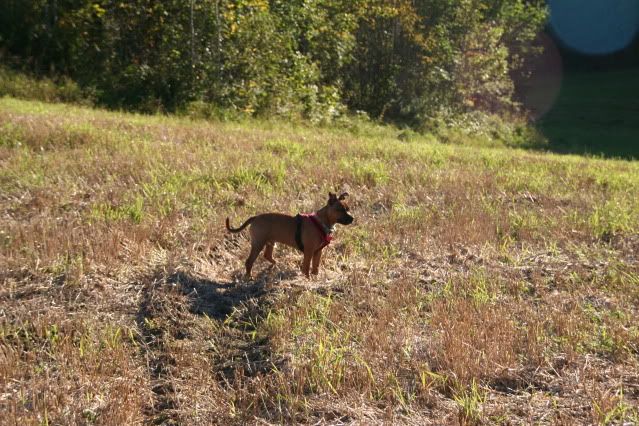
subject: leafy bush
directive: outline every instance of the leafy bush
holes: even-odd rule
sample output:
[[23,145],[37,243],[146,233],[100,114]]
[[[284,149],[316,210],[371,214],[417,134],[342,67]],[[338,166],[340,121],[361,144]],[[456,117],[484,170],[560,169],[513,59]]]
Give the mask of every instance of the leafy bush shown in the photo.
[[79,85],[68,78],[64,77],[57,81],[47,78],[39,78],[30,77],[22,73],[15,72],[4,67],[0,67],[0,96],[9,96],[26,99],[48,101],[68,102],[90,104],[92,97],[90,90],[80,88]]
[[464,145],[487,145],[542,149],[548,146],[548,141],[543,135],[523,119],[515,116],[502,116],[495,114],[491,114],[480,111],[470,111],[472,112],[444,115],[435,118],[426,120],[423,124],[424,128],[435,134],[442,142]]

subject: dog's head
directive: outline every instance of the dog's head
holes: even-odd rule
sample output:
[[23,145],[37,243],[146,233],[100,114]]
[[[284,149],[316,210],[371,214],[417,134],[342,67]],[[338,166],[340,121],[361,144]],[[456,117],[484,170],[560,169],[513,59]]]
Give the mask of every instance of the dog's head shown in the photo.
[[354,219],[349,213],[349,207],[345,201],[346,197],[348,197],[348,193],[345,192],[338,196],[335,193],[329,192],[329,198],[327,203],[329,219],[331,223],[339,223],[344,225],[348,225],[352,223]]

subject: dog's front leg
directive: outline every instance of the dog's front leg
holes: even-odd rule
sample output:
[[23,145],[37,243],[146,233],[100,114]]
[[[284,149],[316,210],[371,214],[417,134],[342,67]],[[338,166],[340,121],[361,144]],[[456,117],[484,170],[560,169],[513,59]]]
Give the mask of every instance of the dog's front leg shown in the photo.
[[301,266],[301,270],[304,275],[308,278],[310,278],[310,274],[309,273],[310,269],[311,261],[313,257],[313,252],[307,249],[305,249],[304,254],[304,258]]
[[319,267],[321,259],[322,249],[318,249],[314,254],[312,260],[312,267],[311,272],[313,275],[317,275],[319,270]]

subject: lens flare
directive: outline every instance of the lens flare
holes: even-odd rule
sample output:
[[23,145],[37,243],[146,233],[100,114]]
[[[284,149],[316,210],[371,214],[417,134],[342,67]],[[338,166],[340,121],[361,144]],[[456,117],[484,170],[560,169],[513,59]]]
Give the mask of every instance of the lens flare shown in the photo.
[[549,0],[550,14],[550,26],[558,38],[567,46],[583,54],[598,55],[613,53],[626,47],[633,40],[639,29],[639,0]]
[[563,75],[563,66],[561,56],[552,38],[544,33],[538,35],[535,45],[543,49],[541,54],[531,57],[526,62],[526,71],[530,76],[523,81],[518,83],[520,98],[526,110],[529,111],[533,119],[538,119],[545,115],[553,106],[560,92]]

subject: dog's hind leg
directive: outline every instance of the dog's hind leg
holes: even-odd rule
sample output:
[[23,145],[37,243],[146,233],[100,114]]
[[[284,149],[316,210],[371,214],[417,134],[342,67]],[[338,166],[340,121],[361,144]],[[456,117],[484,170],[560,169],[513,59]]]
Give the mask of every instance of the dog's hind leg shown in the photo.
[[275,244],[274,242],[270,242],[266,244],[266,249],[265,247],[264,255],[265,259],[269,261],[272,265],[276,265],[276,262],[273,258],[273,252]]
[[246,278],[251,278],[251,271],[254,263],[257,258],[264,247],[265,243],[260,241],[252,241],[251,251],[248,257],[245,262],[246,270]]

